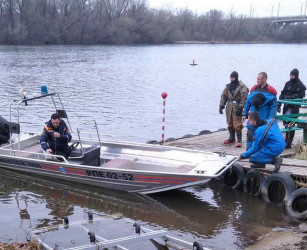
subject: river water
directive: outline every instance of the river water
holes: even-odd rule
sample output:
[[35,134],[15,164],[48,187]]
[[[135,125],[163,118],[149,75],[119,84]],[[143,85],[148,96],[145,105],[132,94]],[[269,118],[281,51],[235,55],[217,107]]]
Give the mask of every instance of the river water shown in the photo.
[[[186,134],[197,134],[203,129],[215,130],[226,127],[225,116],[218,113],[219,97],[233,70],[239,71],[239,77],[249,88],[255,83],[257,74],[261,71],[266,71],[269,76],[268,80],[279,92],[289,77],[289,72],[296,67],[301,71],[301,80],[306,83],[307,77],[306,45],[293,44],[289,45],[282,44],[216,45],[206,45],[118,46],[0,46],[0,75],[1,99],[0,114],[9,120],[9,101],[18,98],[18,89],[23,86],[29,98],[40,92],[40,85],[46,85],[48,89],[57,91],[61,96],[73,128],[80,122],[89,119],[96,119],[101,134],[113,134],[121,140],[145,142],[152,139],[160,140],[161,136],[162,103],[161,92],[166,91],[168,95],[166,102],[166,137],[180,137]],[[172,234],[187,240],[200,239],[207,246],[216,249],[240,249],[270,232],[275,227],[289,227],[295,225],[284,213],[282,208],[262,201],[238,191],[229,190],[215,183],[200,187],[142,197],[105,190],[92,190],[67,183],[63,184],[35,179],[5,171],[0,171],[0,242],[24,241],[28,238],[27,229],[60,224],[62,216],[69,216],[72,221],[84,219],[85,213],[91,210],[95,215],[120,214],[126,218],[130,218],[155,229],[167,229]],[[41,103],[20,108],[24,123],[21,129],[39,132],[54,110],[53,105]],[[198,65],[193,67],[189,65],[193,59]],[[152,249],[147,246],[137,246],[141,249]],[[16,117],[13,112],[13,122]]]

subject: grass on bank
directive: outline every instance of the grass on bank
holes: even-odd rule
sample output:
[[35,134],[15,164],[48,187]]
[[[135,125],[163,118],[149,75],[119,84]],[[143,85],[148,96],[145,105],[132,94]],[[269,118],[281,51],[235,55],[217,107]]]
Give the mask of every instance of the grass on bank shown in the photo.
[[40,244],[36,242],[30,242],[26,243],[9,243],[11,244],[5,243],[0,243],[0,250],[21,250],[19,249],[26,250],[42,250],[43,248],[44,247]]
[[305,143],[301,142],[295,146],[294,154],[293,158],[303,160],[307,160],[307,145]]

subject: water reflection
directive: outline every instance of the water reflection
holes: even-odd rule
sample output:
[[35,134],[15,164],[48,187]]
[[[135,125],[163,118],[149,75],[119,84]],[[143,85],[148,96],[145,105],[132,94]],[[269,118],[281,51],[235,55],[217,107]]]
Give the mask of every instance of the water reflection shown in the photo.
[[[0,223],[0,241],[9,241],[13,239],[22,241],[29,237],[26,233],[28,228],[38,228],[61,224],[63,216],[69,216],[71,221],[83,220],[86,211],[102,215],[120,214],[124,217],[139,221],[146,225],[152,226],[156,228],[165,228],[175,235],[191,241],[200,237],[207,246],[211,246],[215,249],[230,249],[238,247],[243,247],[271,231],[273,227],[277,227],[281,224],[290,225],[285,216],[281,207],[267,204],[253,197],[246,195],[242,192],[238,192],[224,188],[216,183],[212,183],[208,186],[193,188],[188,188],[183,191],[174,191],[145,196],[88,187],[72,184],[65,184],[51,180],[44,180],[8,171],[0,170],[0,177],[0,204],[1,218],[11,218],[6,220],[10,225],[10,230],[6,230],[6,223]],[[226,241],[228,247],[224,248]]]

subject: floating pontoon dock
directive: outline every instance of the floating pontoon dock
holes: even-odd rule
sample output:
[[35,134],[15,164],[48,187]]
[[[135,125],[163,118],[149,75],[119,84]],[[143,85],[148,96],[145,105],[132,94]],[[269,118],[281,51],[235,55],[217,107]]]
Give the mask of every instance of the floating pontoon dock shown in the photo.
[[[196,136],[188,138],[180,139],[173,141],[164,143],[166,144],[164,145],[182,147],[186,148],[202,150],[213,152],[225,152],[226,154],[237,155],[242,154],[245,150],[246,135],[246,131],[244,128],[243,133],[243,144],[242,148],[236,148],[234,144],[230,145],[223,145],[224,140],[228,138],[229,134],[228,130],[226,131],[218,131],[203,135]],[[280,172],[289,172],[294,180],[298,186],[307,187],[307,160],[299,160],[290,158],[284,158],[294,154],[294,150],[295,146],[290,149],[285,149],[281,156],[283,157],[284,159],[281,167]],[[302,142],[303,134],[303,130],[298,130],[295,135],[293,145],[295,145]],[[244,169],[250,169],[250,164],[247,159],[238,162],[243,166]],[[270,173],[274,170],[274,166],[269,164],[264,171]]]

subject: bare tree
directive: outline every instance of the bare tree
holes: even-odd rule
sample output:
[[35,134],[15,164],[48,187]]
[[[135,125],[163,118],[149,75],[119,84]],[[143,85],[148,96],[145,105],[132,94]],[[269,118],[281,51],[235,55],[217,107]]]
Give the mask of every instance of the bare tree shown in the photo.
[[290,25],[284,28],[275,27],[271,22],[271,18],[253,18],[241,16],[236,16],[232,13],[225,15],[222,11],[212,10],[199,16],[188,9],[173,10],[169,9],[150,9],[146,0],[0,0],[0,43],[4,44],[25,43],[30,44],[57,43],[170,43],[178,40],[221,41],[231,42],[236,41],[271,41],[302,42],[307,41],[306,25]]

